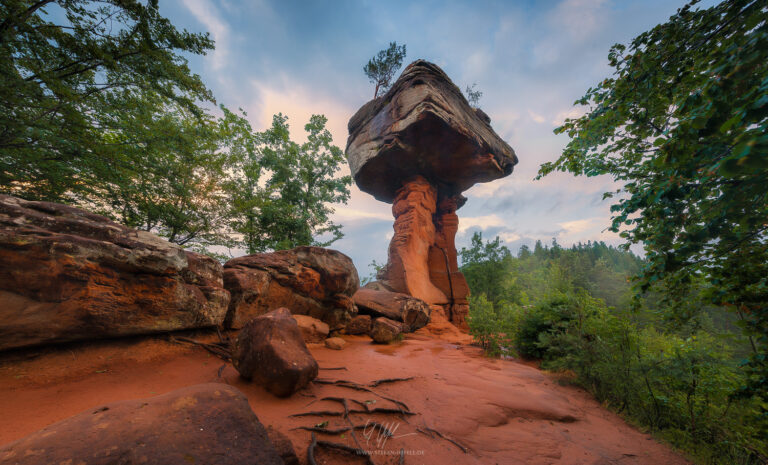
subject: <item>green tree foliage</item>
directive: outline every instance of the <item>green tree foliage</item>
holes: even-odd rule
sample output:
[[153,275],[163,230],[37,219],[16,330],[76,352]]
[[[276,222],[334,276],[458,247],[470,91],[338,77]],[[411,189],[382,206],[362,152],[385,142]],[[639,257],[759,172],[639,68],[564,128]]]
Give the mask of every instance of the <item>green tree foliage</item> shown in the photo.
[[122,177],[124,170],[131,168],[131,160],[122,154],[122,146],[106,135],[120,135],[123,139],[134,141],[135,135],[112,116],[140,108],[146,101],[153,101],[198,114],[197,101],[213,99],[199,78],[190,72],[182,53],[202,54],[214,47],[207,35],[178,31],[168,20],[159,14],[157,0],[147,2],[129,1],[43,0],[34,2],[23,0],[7,0],[0,4],[0,147],[0,184],[2,191],[30,198],[59,201],[93,195],[93,186]]
[[191,73],[182,54],[203,54],[214,47],[207,35],[178,30],[158,12],[158,1],[41,0],[37,2],[11,0],[0,3],[0,192],[28,198],[71,203],[103,213],[129,226],[151,231],[185,247],[210,252],[214,246],[241,246],[252,252],[292,247],[303,244],[327,245],[342,236],[341,227],[329,220],[333,204],[348,200],[351,178],[336,175],[345,159],[340,149],[333,144],[324,116],[314,115],[306,126],[307,142],[300,144],[290,141],[286,117],[277,115],[270,130],[255,133],[244,116],[221,107],[223,116],[216,118],[203,106],[214,101],[198,76]]
[[363,69],[364,73],[375,86],[374,98],[378,97],[379,91],[386,92],[392,84],[392,80],[398,69],[402,66],[402,62],[406,55],[406,45],[398,46],[396,42],[391,42],[388,48],[380,51],[372,58],[368,62]]
[[89,197],[96,204],[101,203],[103,212],[128,226],[154,232],[163,236],[171,242],[202,251],[212,246],[230,244],[227,235],[228,214],[227,195],[222,182],[231,170],[230,155],[223,143],[218,120],[206,114],[195,116],[182,108],[169,108],[165,113],[152,102],[143,102],[142,106],[118,122],[126,131],[108,134],[109,142],[121,147],[123,157],[130,162],[130,167],[120,171],[120,177],[99,183],[92,187],[94,194]]
[[695,462],[705,464],[760,464],[765,462],[768,447],[759,413],[762,405],[759,399],[733,395],[749,376],[739,362],[750,350],[749,340],[734,324],[738,317],[706,304],[706,282],[697,280],[684,298],[690,303],[687,316],[666,308],[661,292],[645,293],[633,306],[631,277],[646,266],[645,261],[626,251],[596,241],[565,248],[554,242],[549,246],[537,243],[532,251],[524,246],[515,257],[497,240],[483,242],[479,234],[474,237],[470,248],[463,250],[462,271],[466,274],[471,290],[469,325],[476,342],[491,355],[518,355],[541,360],[543,368],[561,373],[561,377],[587,388],[602,402],[685,451]]
[[510,273],[505,273],[504,270],[509,268],[512,264],[510,251],[503,245],[498,237],[492,241],[483,243],[482,232],[475,232],[471,240],[471,248],[461,248],[459,254],[462,264],[462,270],[473,293],[477,295],[483,294],[493,306],[497,307],[506,302],[512,302],[517,300],[515,293],[516,289],[513,282],[509,282]]
[[558,161],[541,165],[540,177],[557,170],[590,176],[608,174],[624,186],[606,197],[617,195],[612,227],[631,243],[643,243],[648,259],[638,281],[640,293],[661,285],[670,306],[682,304],[691,284],[703,279],[709,284],[705,292],[711,303],[733,310],[743,318],[744,327],[753,338],[755,351],[750,363],[752,374],[745,395],[759,394],[768,405],[768,191],[765,187],[768,174],[768,12],[764,0],[729,0],[707,9],[694,10],[695,1],[680,9],[670,20],[635,38],[628,47],[616,44],[609,53],[609,62],[616,72],[590,90],[575,103],[589,107],[583,117],[567,120],[555,133],[566,133],[571,139]]
[[343,236],[340,225],[334,224],[328,216],[333,212],[332,203],[346,203],[350,194],[351,176],[336,176],[345,160],[342,150],[333,144],[331,134],[325,127],[328,119],[321,115],[313,115],[304,128],[307,133],[307,142],[300,144],[291,140],[286,116],[279,114],[274,116],[272,126],[263,132],[256,134],[243,143],[246,156],[240,164],[240,172],[233,184],[233,214],[237,219],[234,230],[244,238],[241,243],[250,253],[291,248],[301,245],[313,245],[326,246]]

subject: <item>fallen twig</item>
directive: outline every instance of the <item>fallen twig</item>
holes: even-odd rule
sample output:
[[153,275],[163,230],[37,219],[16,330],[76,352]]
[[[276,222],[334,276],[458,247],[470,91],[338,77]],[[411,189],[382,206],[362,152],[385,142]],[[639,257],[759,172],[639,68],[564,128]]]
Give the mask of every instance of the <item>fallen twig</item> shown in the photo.
[[342,370],[347,371],[347,368],[345,367],[321,367],[318,369],[323,370]]

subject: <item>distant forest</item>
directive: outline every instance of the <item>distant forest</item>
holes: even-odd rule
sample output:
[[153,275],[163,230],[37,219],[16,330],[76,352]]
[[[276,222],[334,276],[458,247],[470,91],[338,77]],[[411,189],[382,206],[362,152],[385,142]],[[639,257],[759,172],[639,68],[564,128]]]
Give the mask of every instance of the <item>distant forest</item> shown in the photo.
[[473,235],[471,247],[461,249],[462,269],[471,288],[470,330],[489,355],[540,360],[542,368],[558,372],[563,381],[575,383],[589,390],[602,402],[635,423],[686,452],[698,463],[762,463],[768,452],[758,400],[739,396],[738,391],[745,381],[741,364],[755,351],[753,341],[742,332],[738,314],[708,304],[701,292],[707,283],[701,282],[691,288],[682,305],[673,306],[667,294],[658,291],[637,296],[633,277],[639,274],[647,262],[631,252],[599,242],[580,243],[566,249],[554,241],[549,246],[537,241],[533,249],[523,246],[515,257],[498,238],[484,242],[480,232]]

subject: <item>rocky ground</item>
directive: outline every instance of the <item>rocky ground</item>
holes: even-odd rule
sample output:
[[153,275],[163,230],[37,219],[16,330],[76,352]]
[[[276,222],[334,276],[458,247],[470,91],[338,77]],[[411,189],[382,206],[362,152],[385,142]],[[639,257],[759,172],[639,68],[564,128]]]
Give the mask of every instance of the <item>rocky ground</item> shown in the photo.
[[[297,413],[320,411],[343,412],[342,402],[322,398],[345,398],[350,410],[403,408],[383,398],[394,399],[406,405],[415,415],[383,413],[349,413],[351,424],[364,426],[367,420],[378,421],[394,433],[386,439],[370,428],[356,430],[355,437],[366,450],[375,451],[372,460],[375,464],[400,463],[399,451],[404,450],[406,464],[683,464],[687,462],[667,447],[627,425],[621,418],[601,407],[590,395],[575,387],[562,385],[553,377],[523,362],[487,359],[477,348],[466,344],[467,338],[446,325],[433,324],[391,345],[374,345],[367,336],[343,336],[347,343],[343,350],[332,350],[321,344],[308,344],[320,366],[319,379],[289,398],[277,398],[258,385],[242,379],[231,365],[195,346],[174,344],[159,336],[95,343],[77,343],[55,349],[7,353],[0,360],[0,444],[15,441],[46,426],[102,404],[121,400],[153,397],[187,386],[203,383],[224,383],[242,390],[261,422],[286,434],[302,463],[306,463],[311,433],[298,427],[344,428],[350,424],[341,416],[324,415],[291,417]],[[316,450],[317,463],[364,463],[363,459]],[[348,431],[342,435],[317,434],[318,438],[354,446],[354,440]],[[366,387],[369,391],[318,382],[344,380]],[[216,340],[215,334],[199,332],[189,335],[200,340]],[[411,378],[373,386],[378,379]]]

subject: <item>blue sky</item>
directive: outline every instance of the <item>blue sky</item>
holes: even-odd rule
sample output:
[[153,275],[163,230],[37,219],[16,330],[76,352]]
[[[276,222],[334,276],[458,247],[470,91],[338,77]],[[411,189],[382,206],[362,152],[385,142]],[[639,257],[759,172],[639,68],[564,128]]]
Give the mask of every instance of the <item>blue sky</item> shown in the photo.
[[[580,114],[571,104],[590,87],[610,74],[606,57],[611,44],[627,42],[640,33],[666,20],[683,2],[667,0],[453,1],[294,1],[172,0],[160,3],[163,13],[179,26],[196,32],[209,31],[216,42],[216,51],[204,57],[192,57],[190,64],[225,106],[245,109],[256,131],[266,128],[277,111],[289,116],[294,138],[302,140],[302,128],[312,113],[326,114],[336,146],[346,147],[346,122],[357,109],[372,97],[373,88],[361,70],[367,60],[391,41],[407,44],[407,63],[421,57],[440,65],[459,87],[474,83],[484,94],[479,104],[491,118],[494,130],[514,148],[520,161],[511,177],[476,186],[465,193],[469,200],[458,212],[461,224],[456,246],[466,245],[473,232],[480,229],[486,237],[500,236],[514,251],[522,244],[555,239],[564,246],[591,239],[620,244],[618,237],[604,230],[610,222],[609,201],[601,201],[602,193],[613,187],[610,177],[578,178],[565,174],[551,175],[541,181],[533,181],[540,164],[557,158],[568,139],[551,131],[567,117]],[[354,188],[349,204],[336,207],[335,221],[344,225],[345,237],[331,246],[353,257],[361,276],[368,275],[370,261],[386,262],[388,242],[392,235],[391,207]]]

